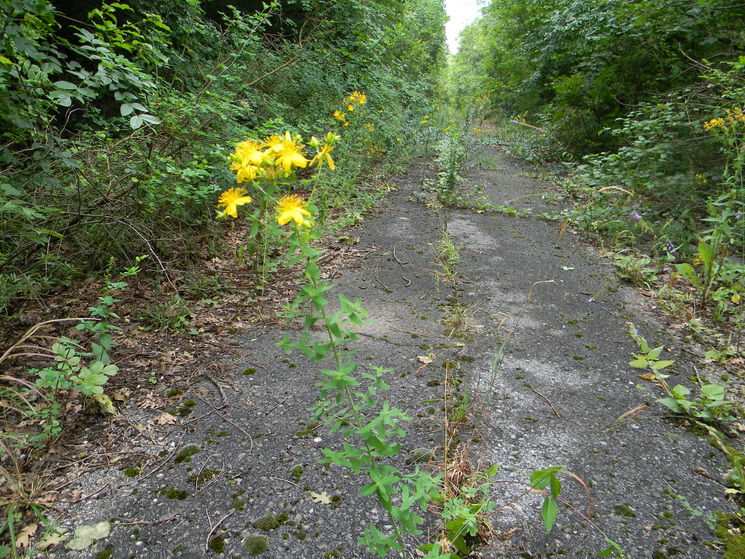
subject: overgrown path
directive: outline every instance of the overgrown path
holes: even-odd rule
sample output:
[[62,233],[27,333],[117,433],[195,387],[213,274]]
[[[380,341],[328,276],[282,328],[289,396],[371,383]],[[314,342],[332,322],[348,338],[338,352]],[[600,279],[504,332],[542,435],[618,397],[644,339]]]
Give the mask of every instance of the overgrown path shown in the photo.
[[[705,440],[661,416],[660,391],[627,365],[637,347],[627,333],[631,323],[647,340],[664,343],[681,379],[693,373],[677,343],[650,312],[648,300],[616,279],[610,267],[557,222],[536,217],[556,213],[551,184],[525,176],[526,168],[492,147],[479,155],[481,163],[464,172],[463,193],[481,188],[494,205],[517,210],[477,212],[437,208],[420,184],[431,171],[421,162],[393,181],[397,187],[381,210],[328,251],[345,257],[329,259],[324,271],[340,293],[361,298],[372,320],[360,328],[360,339],[351,346],[359,363],[389,368],[387,399],[410,412],[401,467],[439,467],[444,443],[450,450],[450,471],[469,472],[497,463],[500,467],[491,493],[499,508],[492,517],[493,538],[483,557],[591,556],[607,546],[601,533],[582,520],[584,514],[632,557],[717,557],[709,514],[726,507],[719,478],[727,463]],[[80,490],[87,498],[69,510],[68,528],[105,522],[83,551],[56,550],[50,556],[76,558],[111,549],[110,557],[246,557],[263,550],[263,557],[371,557],[355,540],[371,522],[386,530],[383,508],[372,498],[359,496],[362,480],[318,463],[322,448],[342,444],[340,437],[311,422],[309,409],[318,398],[319,366],[296,355],[285,356],[275,345],[285,333],[300,334],[278,324],[248,329],[235,338],[236,356],[215,367],[187,393],[168,417],[159,410],[127,410],[128,421],[143,428],[133,444],[142,451],[143,461],[124,471],[112,469],[82,478]],[[562,465],[575,476],[564,476],[562,496],[575,510],[562,510],[550,535],[546,535],[540,519],[541,497],[525,494],[530,471]]]

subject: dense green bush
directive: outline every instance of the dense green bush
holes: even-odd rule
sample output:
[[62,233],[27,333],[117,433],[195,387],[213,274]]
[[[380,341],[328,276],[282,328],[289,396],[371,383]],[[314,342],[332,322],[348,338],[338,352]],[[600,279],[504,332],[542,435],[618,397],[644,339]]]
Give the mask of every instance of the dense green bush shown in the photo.
[[527,113],[530,121],[552,132],[561,142],[564,150],[576,156],[619,147],[618,138],[602,130],[615,127],[615,119],[624,117],[642,102],[650,102],[658,95],[678,91],[698,82],[699,73],[692,60],[732,61],[745,52],[745,38],[741,24],[745,15],[745,6],[735,0],[673,0],[662,2],[615,0],[592,2],[581,0],[494,0],[483,9],[483,16],[463,34],[461,50],[454,58],[454,86],[459,96],[489,93],[495,114],[505,113],[511,116]]
[[344,129],[344,140],[337,154],[347,172],[341,180],[353,181],[378,161],[407,155],[413,143],[408,118],[425,113],[444,61],[444,14],[441,2],[430,0],[333,2],[329,0],[237,3],[236,7],[194,0],[133,0],[131,5],[83,2],[54,6],[47,0],[20,0],[0,6],[4,41],[0,42],[0,227],[0,311],[8,312],[14,303],[79,274],[100,271],[113,257],[126,262],[141,254],[151,254],[150,265],[167,274],[170,265],[196,256],[212,225],[216,193],[233,183],[223,164],[237,142],[248,137],[258,138],[291,128],[309,137],[340,125],[331,114],[353,90],[365,91],[369,99],[366,122]]

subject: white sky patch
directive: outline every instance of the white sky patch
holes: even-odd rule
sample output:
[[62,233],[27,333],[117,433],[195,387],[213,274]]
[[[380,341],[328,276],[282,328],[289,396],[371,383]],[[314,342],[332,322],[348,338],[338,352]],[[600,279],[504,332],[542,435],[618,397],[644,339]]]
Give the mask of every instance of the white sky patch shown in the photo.
[[464,28],[480,16],[480,8],[487,2],[476,0],[446,0],[445,3],[447,14],[450,18],[446,25],[446,31],[448,47],[451,53],[455,54],[459,49],[458,35]]

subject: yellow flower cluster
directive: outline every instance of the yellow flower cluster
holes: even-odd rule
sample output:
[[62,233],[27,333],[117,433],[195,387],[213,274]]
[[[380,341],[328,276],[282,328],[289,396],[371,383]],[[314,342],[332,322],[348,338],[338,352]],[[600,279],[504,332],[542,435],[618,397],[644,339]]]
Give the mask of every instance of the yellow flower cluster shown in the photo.
[[718,128],[724,128],[726,127],[724,118],[714,118],[702,124],[705,130],[710,130]]
[[266,177],[272,180],[278,177],[289,177],[295,168],[304,168],[308,165],[309,161],[305,156],[304,146],[299,135],[292,135],[288,131],[282,136],[275,135],[267,137],[262,143],[251,139],[240,142],[230,157],[231,163],[230,169],[236,171],[236,179],[238,183],[251,182],[260,177]]
[[343,101],[347,104],[357,104],[362,105],[366,104],[367,97],[365,93],[357,91],[355,91]]
[[714,130],[718,129],[727,130],[739,124],[745,124],[745,115],[740,107],[732,110],[727,110],[726,118],[718,117],[720,118],[713,118],[708,121],[704,122],[703,127],[706,130]]
[[[330,131],[322,142],[313,136],[308,144],[316,150],[316,155],[309,159],[301,136],[288,131],[281,135],[272,135],[260,142],[252,139],[245,140],[237,144],[235,150],[230,156],[230,169],[236,172],[236,181],[240,184],[262,179],[272,181],[293,176],[295,169],[315,166],[320,169],[325,163],[331,171],[336,168],[331,152],[341,137]],[[237,218],[237,207],[253,202],[252,196],[247,195],[245,187],[234,187],[222,193],[218,201],[218,218],[230,217]],[[310,215],[296,196],[288,202],[285,196],[280,202],[284,201],[283,209],[278,211],[283,221],[282,226],[291,219],[300,225],[304,224],[299,216]]]
[[330,153],[334,148],[339,139],[338,135],[329,132],[322,143],[313,136],[308,144],[317,150],[317,154],[309,161],[301,135],[292,135],[289,131],[282,135],[269,136],[262,142],[249,139],[239,143],[230,158],[231,163],[230,168],[236,172],[236,179],[238,183],[251,182],[259,178],[266,178],[270,180],[290,177],[296,168],[303,168],[314,164],[320,167],[325,162],[333,170],[335,165]]
[[366,94],[355,90],[353,93],[343,99],[342,103],[343,103],[347,112],[340,110],[335,110],[332,117],[345,126],[349,126],[349,121],[347,121],[347,114],[354,112],[357,106],[366,104],[367,98]]

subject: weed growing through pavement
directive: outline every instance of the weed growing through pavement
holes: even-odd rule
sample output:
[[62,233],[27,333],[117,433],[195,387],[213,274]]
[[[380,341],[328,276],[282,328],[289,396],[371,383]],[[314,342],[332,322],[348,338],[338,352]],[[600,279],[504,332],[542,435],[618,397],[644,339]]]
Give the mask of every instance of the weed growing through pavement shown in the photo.
[[660,356],[664,348],[663,344],[651,349],[645,338],[638,333],[638,331],[633,324],[629,324],[628,333],[639,347],[640,353],[634,354],[635,359],[629,363],[630,366],[639,369],[648,369],[649,372],[639,376],[640,377],[658,384],[667,390],[668,388],[665,379],[670,376],[661,371],[676,363],[672,360],[660,360]]
[[[275,201],[273,224],[265,220],[262,225],[263,230],[278,235],[287,246],[290,266],[303,262],[305,283],[287,310],[289,317],[303,317],[305,330],[296,342],[287,336],[280,344],[288,354],[295,348],[315,362],[331,359],[332,367],[320,370],[324,378],[320,385],[320,400],[313,410],[315,420],[323,420],[332,432],[339,431],[348,440],[342,450],[323,449],[323,462],[337,464],[356,474],[365,473],[370,481],[361,490],[364,495],[375,495],[387,513],[394,531],[385,534],[373,524],[368,527],[359,541],[381,558],[393,550],[403,552],[403,533],[420,534],[423,520],[416,512],[417,507],[424,511],[437,492],[439,478],[419,469],[405,474],[387,461],[401,452],[397,440],[405,435],[400,424],[411,419],[401,410],[378,398],[379,393],[389,389],[383,378],[387,370],[373,366],[370,371],[355,375],[357,364],[341,346],[356,339],[354,325],[361,325],[366,313],[359,300],[351,301],[342,294],[338,297],[340,310],[332,315],[327,312],[326,294],[332,286],[322,281],[318,261],[321,252],[312,246],[317,234],[314,228],[313,214],[315,209],[299,196],[288,194]],[[287,132],[285,138],[293,138],[293,160],[300,166],[329,162],[329,152],[339,138],[329,133],[325,144],[315,143],[319,148],[317,156],[308,162],[299,146],[301,139]],[[276,159],[260,157],[261,148],[252,145],[251,155],[233,156],[233,168],[240,173],[244,164],[274,167]],[[245,190],[221,198],[222,216],[237,217],[237,206],[250,203]],[[267,215],[268,195],[258,215],[252,215],[252,233],[259,232],[259,217]],[[312,339],[307,333],[318,324],[325,330],[326,341]],[[252,171],[253,175],[243,174],[242,178],[254,180],[263,176],[261,171]]]
[[438,241],[435,251],[436,260],[440,265],[443,271],[442,276],[446,281],[453,281],[455,278],[455,269],[460,257],[458,249],[454,244],[448,232],[444,230],[441,237]]

